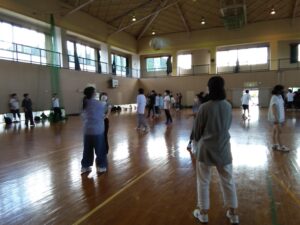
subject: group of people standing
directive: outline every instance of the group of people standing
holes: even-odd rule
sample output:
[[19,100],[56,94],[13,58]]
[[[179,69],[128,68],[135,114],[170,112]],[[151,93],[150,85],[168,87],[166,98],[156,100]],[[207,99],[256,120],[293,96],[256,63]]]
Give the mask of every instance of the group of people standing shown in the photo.
[[[193,110],[194,122],[189,144],[193,141],[197,143],[195,152],[196,162],[197,194],[197,208],[193,211],[193,215],[202,223],[207,223],[209,219],[208,215],[210,207],[210,199],[209,188],[211,180],[211,168],[215,166],[220,178],[221,190],[225,206],[227,207],[226,216],[229,220],[231,224],[239,224],[239,217],[237,212],[238,204],[237,194],[233,175],[232,156],[230,142],[230,135],[229,131],[232,120],[232,105],[226,100],[225,83],[223,78],[219,76],[214,76],[209,79],[208,84],[208,94],[200,93],[195,96]],[[108,150],[107,133],[105,122],[109,111],[107,101],[107,95],[102,95],[100,101],[95,99],[96,93],[94,87],[89,87],[84,90],[83,110],[84,132],[84,142],[83,157],[81,163],[82,167],[81,172],[83,173],[90,172],[93,164],[94,156],[94,149],[96,154],[96,164],[98,173],[102,173],[107,171],[107,154]],[[288,151],[288,148],[282,144],[280,138],[281,128],[285,121],[284,110],[284,102],[283,98],[284,88],[282,85],[277,85],[273,88],[268,113],[268,120],[273,124],[272,138],[273,142],[272,149],[283,151]],[[147,101],[143,88],[139,88],[137,98],[137,129],[141,129],[145,131],[149,129],[146,121],[145,112]],[[172,102],[169,90],[165,90],[163,100],[163,108],[165,112],[167,125],[173,122],[170,112]],[[242,99],[244,114],[247,109],[250,99],[248,89]],[[151,94],[156,95],[153,90]]]
[[[165,94],[163,95],[159,93],[158,93],[154,90],[152,90],[149,94],[145,95],[146,99],[146,108],[148,109],[147,118],[150,118],[152,112],[152,118],[158,118],[161,112],[164,108],[165,100]],[[170,92],[169,91],[170,104],[171,108],[177,109],[175,110],[178,111],[182,108],[182,94],[180,93],[176,93],[175,96]]]
[[148,95],[149,100],[147,102],[147,99],[144,93],[144,88],[139,88],[138,93],[136,100],[137,106],[137,130],[148,131],[149,129],[145,117],[145,111],[147,107],[148,109],[148,113],[147,118],[149,118],[151,114],[151,110],[152,112],[152,118],[156,118],[160,115],[162,110],[164,110],[166,118],[166,120],[165,124],[168,125],[172,124],[173,121],[172,116],[170,111],[172,107],[173,102],[172,97],[170,90],[165,90],[164,95],[158,94],[153,90],[151,92],[149,96]]
[[[280,85],[276,85],[271,92],[272,96],[270,100],[268,112],[268,120],[273,124],[272,137],[272,143],[273,141],[272,149],[285,152],[289,151],[288,147],[282,144],[281,137],[281,131],[285,121],[285,109],[292,109],[295,104],[294,101],[295,94],[289,88],[286,95],[284,91],[284,86]],[[249,90],[245,90],[245,91],[241,99],[243,112],[242,117],[244,119],[250,118],[249,105],[251,98],[251,94],[250,96]]]
[[[26,93],[22,96],[24,97],[22,101],[21,106],[23,109],[25,116],[25,126],[28,126],[29,124],[28,123],[30,122],[30,126],[34,126],[35,125],[34,123],[32,111],[32,102],[30,98],[28,93]],[[14,93],[10,95],[9,106],[11,114],[12,112],[13,118],[13,122],[19,122],[21,119],[20,109],[20,105],[18,97],[16,93]]]
[[[33,115],[33,104],[31,98],[30,98],[28,93],[26,93],[22,95],[24,97],[21,103],[21,106],[23,110],[25,118],[25,125],[26,127],[31,126],[35,126]],[[17,123],[21,121],[20,104],[20,102],[16,93],[11,93],[8,106],[9,105],[10,112],[12,115],[12,122],[13,122]],[[60,120],[62,117],[62,113],[61,111],[59,99],[56,93],[54,93],[52,97],[52,105],[54,120]]]

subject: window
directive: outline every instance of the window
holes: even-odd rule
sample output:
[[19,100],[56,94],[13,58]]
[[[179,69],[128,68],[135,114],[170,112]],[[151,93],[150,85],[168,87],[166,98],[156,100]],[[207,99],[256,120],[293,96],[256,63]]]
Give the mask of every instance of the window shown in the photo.
[[184,69],[191,69],[192,65],[192,55],[190,54],[186,54],[182,55],[178,55],[178,67]]
[[162,71],[166,71],[167,67],[167,61],[168,57],[166,56],[161,56],[163,57],[147,58],[146,61],[146,71],[149,72]]
[[120,75],[120,76],[124,75],[124,76],[128,75],[129,71],[128,70],[129,65],[127,65],[128,58],[115,54],[111,54],[112,69],[112,73],[116,75]]
[[96,51],[95,49],[88,46],[73,42],[69,41],[67,41],[67,47],[69,63],[69,68],[71,69],[75,69],[75,46],[79,63],[80,69],[84,71],[95,72],[96,72]]
[[46,56],[45,43],[46,35],[42,33],[32,30],[25,28],[20,27],[4,22],[0,22],[0,58],[5,59],[19,61],[35,63],[42,64],[47,64]]
[[250,65],[267,64],[268,62],[268,47],[259,47],[257,48],[238,49],[223,51],[218,51],[217,54],[217,67],[219,67],[236,66],[237,62],[238,62],[240,66],[246,65]]

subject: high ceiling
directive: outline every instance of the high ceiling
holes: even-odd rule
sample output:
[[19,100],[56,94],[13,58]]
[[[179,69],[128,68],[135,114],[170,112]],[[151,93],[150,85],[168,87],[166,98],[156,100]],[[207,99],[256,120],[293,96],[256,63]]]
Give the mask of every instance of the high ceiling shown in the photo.
[[[235,29],[240,28],[248,24],[271,20],[286,19],[291,19],[291,23],[296,17],[300,17],[300,0],[59,0],[63,3],[71,7],[69,13],[73,13],[79,10],[84,12],[114,27],[114,33],[121,31],[127,32],[139,39],[144,36],[149,36],[154,30],[156,34],[164,34],[180,32],[188,32],[196,30],[207,29],[225,26],[228,29]],[[273,15],[269,14],[273,8],[277,12]],[[132,21],[132,17],[136,18],[135,22]],[[206,24],[200,24],[204,20]]]

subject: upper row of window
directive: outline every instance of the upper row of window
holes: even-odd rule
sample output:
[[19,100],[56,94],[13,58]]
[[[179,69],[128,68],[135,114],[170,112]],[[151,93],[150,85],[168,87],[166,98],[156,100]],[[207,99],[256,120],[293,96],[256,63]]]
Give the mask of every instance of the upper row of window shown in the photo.
[[[5,22],[0,22],[0,58],[22,61],[29,61],[35,63],[47,64],[51,57],[47,53],[46,42],[47,36],[43,33],[13,25]],[[108,71],[108,64],[101,62],[101,50],[77,43],[71,41],[67,41],[68,60],[70,69],[75,69],[79,68],[82,70],[94,72],[101,70],[103,73]],[[269,52],[268,47],[252,47],[254,48],[239,49],[235,49],[223,51],[217,51],[217,58],[216,63],[217,67],[239,66],[248,65],[267,64],[269,59],[268,52]],[[124,75],[128,74],[129,62],[128,58],[114,54],[112,54],[111,59],[114,73],[118,75]],[[146,58],[146,68],[147,72],[151,72],[159,70],[165,70],[168,57],[166,56],[159,57]],[[186,69],[192,69],[192,54],[184,54],[182,55],[178,55],[177,64],[179,68]],[[299,53],[300,55],[300,48],[298,45]]]

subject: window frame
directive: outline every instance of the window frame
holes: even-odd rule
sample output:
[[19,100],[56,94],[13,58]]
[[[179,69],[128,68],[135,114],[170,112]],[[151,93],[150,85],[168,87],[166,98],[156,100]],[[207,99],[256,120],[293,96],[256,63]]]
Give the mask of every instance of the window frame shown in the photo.
[[[169,56],[167,55],[162,55],[164,56],[147,57],[145,59],[146,72],[148,73],[155,72],[166,71],[167,69],[167,63],[166,65]],[[158,58],[160,59],[160,63],[158,64],[162,65],[162,59],[165,58],[165,67],[155,67],[155,59],[159,59]],[[153,68],[149,68],[148,65],[148,60],[151,60],[149,59],[153,59],[153,66],[154,66]],[[171,56],[171,60],[172,62],[172,58]]]

